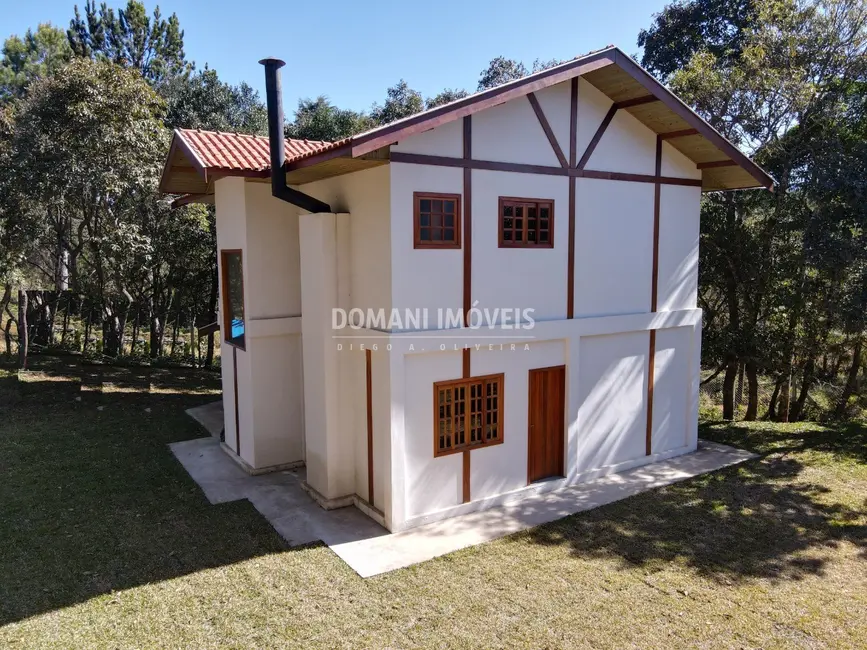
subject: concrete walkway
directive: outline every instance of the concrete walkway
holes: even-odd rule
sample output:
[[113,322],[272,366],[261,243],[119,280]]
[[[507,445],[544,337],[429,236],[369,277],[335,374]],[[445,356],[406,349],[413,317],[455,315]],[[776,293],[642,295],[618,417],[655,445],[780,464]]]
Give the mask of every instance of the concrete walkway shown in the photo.
[[697,452],[552,492],[528,497],[519,503],[455,517],[392,535],[353,507],[324,511],[299,486],[305,475],[303,469],[250,477],[228,457],[213,437],[171,444],[172,450],[213,504],[247,497],[292,546],[321,540],[361,576],[367,577],[405,567],[465,548],[632,496],[639,493],[742,462],[756,456],[749,452],[701,440]]
[[198,422],[213,436],[219,438],[224,426],[224,414],[222,399],[220,400],[186,410],[186,413]]

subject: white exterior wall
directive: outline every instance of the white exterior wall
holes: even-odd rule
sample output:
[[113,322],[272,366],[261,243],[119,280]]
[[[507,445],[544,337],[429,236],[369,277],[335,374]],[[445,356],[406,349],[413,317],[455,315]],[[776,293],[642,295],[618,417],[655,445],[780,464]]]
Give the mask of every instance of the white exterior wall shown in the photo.
[[[524,341],[507,337],[526,333],[497,328],[485,330],[479,348],[471,351],[471,376],[504,372],[503,444],[471,450],[470,477],[471,503],[462,504],[463,454],[433,456],[433,382],[461,378],[461,351],[467,331],[439,332],[440,339],[412,340],[410,332],[395,332],[391,339],[392,491],[390,526],[396,530],[517,499],[531,491],[555,488],[695,449],[701,311],[696,309],[698,232],[700,188],[662,185],[660,204],[658,312],[651,313],[654,184],[581,178],[576,181],[574,320],[566,320],[568,253],[568,179],[560,176],[472,170],[472,299],[478,308],[533,307],[536,324],[529,350],[523,350]],[[438,307],[460,308],[463,288],[463,250],[413,250],[412,196],[415,191],[463,194],[463,171],[458,168],[391,163],[392,303],[398,309],[426,307],[433,312],[429,329],[437,328],[433,314]],[[527,487],[529,369],[566,365],[566,477]],[[472,156],[476,159],[542,165],[559,165],[527,99],[523,97],[472,116]],[[586,169],[653,175],[655,170],[656,135],[623,110],[618,112],[590,159]],[[554,247],[550,249],[500,249],[498,243],[498,198],[503,196],[554,200]],[[459,120],[403,141],[392,150],[458,158],[463,151]],[[579,159],[612,102],[587,82],[579,81],[578,155]],[[570,102],[568,83],[543,90],[536,94],[562,150],[568,155]],[[666,143],[663,148],[662,175],[685,178],[701,178],[694,164]],[[650,330],[656,330],[651,455],[645,455]]]
[[297,208],[271,197],[269,185],[245,182],[242,178],[226,178],[215,182],[218,250],[241,249],[243,262],[245,315],[245,349],[237,349],[233,355],[231,346],[223,343],[222,368],[226,444],[235,450],[233,358],[238,358],[238,403],[240,432],[240,457],[254,470],[303,461],[303,398],[300,323],[300,271]]
[[[460,309],[463,303],[463,250],[415,250],[413,246],[413,192],[463,193],[463,169],[392,162],[388,165],[304,185],[301,190],[330,204],[336,214],[300,216],[295,208],[271,198],[269,187],[227,178],[217,183],[220,248],[252,248],[263,255],[244,254],[249,354],[238,352],[239,394],[243,458],[248,445],[251,464],[277,452],[244,436],[245,430],[262,422],[275,429],[295,375],[278,373],[287,367],[300,369],[297,332],[288,332],[290,321],[304,313],[304,404],[291,409],[291,418],[306,418],[308,480],[327,499],[355,494],[368,500],[365,347],[377,346],[371,357],[375,505],[392,531],[489,506],[695,449],[701,318],[696,307],[699,188],[674,186],[661,187],[658,290],[658,313],[650,313],[654,184],[581,178],[576,180],[574,319],[567,320],[569,179],[560,176],[472,170],[472,300],[479,309],[532,308],[537,327],[529,332],[505,328],[501,321],[469,338],[459,329],[429,333],[433,338],[419,340],[413,331],[344,331],[360,339],[332,339],[330,308],[429,310],[427,330],[437,328],[437,309]],[[471,353],[471,376],[504,372],[503,444],[471,450],[470,503],[462,504],[463,454],[433,457],[433,382],[461,378],[463,344],[476,343]],[[527,487],[528,371],[558,365],[566,365],[565,478]],[[554,166],[559,163],[526,97],[474,114],[472,152],[475,159]],[[594,152],[586,169],[644,174],[655,173],[655,135],[624,111],[620,110]],[[500,249],[498,243],[498,198],[503,196],[554,201],[554,247],[549,249]],[[460,119],[395,144],[391,150],[457,158],[464,152]],[[580,80],[577,135],[579,159],[612,102],[584,80]],[[570,106],[569,83],[538,91],[537,98],[563,151],[568,155]],[[665,142],[661,173],[672,177],[701,178],[696,166]],[[650,331],[656,330],[651,455],[645,451]],[[234,412],[226,399],[227,441]],[[231,358],[224,360],[224,386],[232,373]],[[232,221],[234,213],[243,213],[246,225],[240,228]],[[247,386],[262,385],[261,400]],[[250,288],[263,273],[261,289]]]
[[[308,481],[325,497],[333,499],[355,494],[369,502],[368,486],[366,368],[365,352],[354,339],[332,339],[333,334],[352,336],[356,331],[331,332],[331,306],[345,310],[391,309],[391,235],[389,221],[389,171],[386,165],[303,185],[302,191],[330,204],[337,214],[334,219],[333,246],[304,249],[311,254],[305,267],[304,282],[310,283],[310,296],[323,294],[326,288],[318,283],[335,281],[334,302],[310,324],[322,339],[310,343],[316,347],[322,345],[335,366],[320,377],[321,362],[305,382],[305,399],[308,404],[326,405],[308,419],[308,442],[315,454],[308,453]],[[373,390],[374,508],[385,511],[389,501],[390,431],[388,358],[377,350],[371,360]],[[317,485],[311,478],[318,472],[327,472],[328,480]],[[332,279],[315,269],[320,266],[335,271]],[[319,215],[301,216],[302,226],[305,220]],[[325,443],[325,430],[333,438]]]

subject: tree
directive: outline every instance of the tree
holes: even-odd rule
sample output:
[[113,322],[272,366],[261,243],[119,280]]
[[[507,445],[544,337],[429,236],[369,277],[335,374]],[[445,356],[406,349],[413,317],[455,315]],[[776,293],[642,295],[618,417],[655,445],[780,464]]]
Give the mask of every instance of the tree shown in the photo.
[[495,58],[489,63],[488,67],[481,72],[478,87],[479,92],[523,77],[527,75],[528,71],[524,64],[501,56]]
[[81,16],[77,5],[67,33],[70,46],[77,56],[89,58],[103,58],[122,66],[136,68],[151,84],[158,85],[171,77],[191,72],[193,65],[186,61],[183,43],[184,32],[180,28],[176,13],[164,20],[158,5],[154,10],[152,17],[148,17],[144,4],[135,0],[128,0],[126,7],[117,13],[103,2],[98,8],[93,0],[87,0],[84,7],[85,17]]
[[34,82],[22,102],[13,137],[9,179],[11,186],[4,191],[12,205],[5,211],[7,229],[21,231],[20,223],[37,224],[24,231],[37,233],[34,240],[21,247],[28,264],[53,279],[56,269],[41,267],[45,251],[55,251],[58,241],[69,254],[73,287],[90,290],[100,311],[108,353],[117,352],[121,346],[130,293],[128,283],[132,261],[148,244],[141,234],[141,228],[131,216],[131,211],[153,199],[168,136],[162,124],[163,103],[137,72],[125,70],[109,62],[80,59],[68,64],[63,74]]
[[50,23],[41,23],[35,32],[28,29],[23,38],[13,35],[5,41],[2,52],[4,57],[0,61],[0,102],[14,97],[18,98],[22,97],[28,84],[35,79],[44,78],[52,75],[72,58],[72,52],[63,29],[53,27]]
[[401,79],[395,86],[388,88],[386,100],[383,105],[374,104],[371,110],[371,118],[375,124],[382,125],[407,117],[424,110],[424,102],[420,93],[410,88],[405,80]]
[[719,60],[731,62],[736,61],[743,49],[747,30],[754,26],[757,18],[756,0],[689,0],[670,4],[661,12],[654,15],[654,21],[650,28],[640,30],[637,45],[643,49],[642,65],[650,71],[665,80],[678,70],[686,66],[696,53],[707,52]]
[[447,88],[436,95],[425,100],[425,108],[426,110],[458,100],[468,96],[467,91],[462,89],[453,89]]
[[256,91],[245,83],[235,86],[220,81],[216,71],[207,68],[190,76],[177,76],[169,80],[162,86],[161,91],[167,102],[166,124],[171,128],[194,128],[255,134],[267,134],[267,112]]
[[[733,389],[739,366],[745,367],[749,386],[748,419],[756,418],[756,383],[759,370],[776,377],[777,385],[769,414],[786,419],[799,416],[815,376],[817,351],[827,345],[833,331],[844,326],[840,318],[844,294],[837,285],[856,274],[854,259],[837,264],[834,252],[846,243],[833,234],[850,231],[855,205],[843,210],[828,210],[829,206],[841,204],[841,196],[857,194],[856,176],[839,173],[841,163],[823,159],[841,137],[839,108],[852,102],[842,96],[863,78],[867,65],[867,5],[851,0],[789,0],[745,6],[746,16],[733,11],[734,3],[696,0],[668,5],[645,36],[645,65],[667,76],[671,87],[721,132],[756,155],[777,180],[774,193],[747,193],[705,196],[702,206],[700,301],[706,313],[704,359],[724,369],[724,417],[733,417]],[[815,181],[826,163],[835,184],[832,192],[817,192]],[[793,400],[792,378],[801,376],[799,395]],[[839,116],[824,123],[835,128],[823,128],[821,116],[829,111]],[[845,164],[861,169],[852,158]]]
[[372,119],[364,114],[350,110],[337,108],[324,96],[320,96],[314,100],[308,98],[300,99],[295,114],[294,121],[288,124],[285,129],[287,138],[328,141],[335,141],[364,131],[374,126]]

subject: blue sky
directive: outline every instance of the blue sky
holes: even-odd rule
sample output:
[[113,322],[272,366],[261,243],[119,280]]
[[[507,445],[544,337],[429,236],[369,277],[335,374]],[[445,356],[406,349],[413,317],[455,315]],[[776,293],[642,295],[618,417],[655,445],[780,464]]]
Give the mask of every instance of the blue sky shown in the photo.
[[[639,30],[650,25],[652,14],[661,10],[666,0],[522,0],[441,0],[436,3],[394,0],[311,2],[276,0],[271,3],[278,11],[265,13],[270,3],[245,0],[163,0],[159,4],[164,15],[176,13],[184,30],[186,55],[201,67],[207,62],[228,83],[248,82],[264,95],[263,71],[256,61],[265,56],[275,56],[288,61],[283,73],[284,101],[288,114],[300,97],[326,95],[338,106],[361,110],[384,98],[386,89],[402,78],[427,97],[447,87],[475,90],[480,72],[494,56],[502,55],[531,64],[534,59],[566,59],[613,43],[632,55],[638,51],[636,40]],[[65,28],[72,16],[74,0],[42,0],[38,1],[0,0],[0,38],[48,21]],[[111,0],[109,6],[125,5],[125,1]],[[145,0],[150,12],[157,3]]]

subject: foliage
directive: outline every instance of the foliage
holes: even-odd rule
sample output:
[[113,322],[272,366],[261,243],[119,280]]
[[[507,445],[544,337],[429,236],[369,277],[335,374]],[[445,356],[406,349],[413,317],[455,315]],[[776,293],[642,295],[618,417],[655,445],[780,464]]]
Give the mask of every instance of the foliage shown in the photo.
[[377,124],[386,124],[409,116],[424,110],[424,102],[420,93],[410,88],[405,80],[401,79],[396,85],[387,89],[387,97],[383,105],[375,104],[371,110],[371,118]]
[[267,134],[267,113],[256,91],[244,82],[235,87],[219,80],[216,70],[206,68],[190,76],[176,76],[166,82],[160,89],[167,102],[166,124],[171,128],[191,128],[255,134]]
[[86,0],[83,18],[76,4],[74,11],[75,15],[67,32],[69,43],[76,56],[91,58],[104,58],[117,64],[138,69],[145,79],[154,84],[158,84],[170,78],[190,71],[193,67],[185,58],[183,42],[184,32],[180,28],[176,13],[164,20],[158,5],[150,18],[143,3],[136,0],[129,0],[125,9],[120,9],[117,13],[104,2],[97,8],[94,0]]
[[446,88],[435,96],[427,98],[425,101],[425,109],[427,110],[446,104],[453,102],[468,96],[468,91],[461,89],[456,89]]
[[[773,375],[777,379],[782,417],[798,419],[837,331],[851,333],[852,363],[857,372],[864,331],[863,318],[857,318],[867,310],[863,288],[866,248],[863,173],[866,152],[862,144],[865,124],[863,81],[867,66],[867,4],[853,0],[778,0],[749,7],[748,18],[737,22],[732,4],[695,0],[668,6],[642,37],[647,45],[644,64],[669,77],[670,86],[721,132],[756,156],[777,180],[774,193],[744,193],[706,196],[703,201],[700,273],[700,302],[705,311],[704,363],[726,367],[726,417],[732,417],[731,390],[739,365],[745,365],[750,384],[754,387],[758,371]],[[746,418],[758,417],[754,399]],[[800,387],[791,386],[790,377],[800,378]],[[769,416],[777,416],[773,401]]]
[[35,79],[51,76],[72,58],[72,52],[63,29],[53,27],[50,23],[41,23],[35,32],[28,29],[23,38],[13,35],[6,40],[3,46],[3,57],[0,61],[0,102],[14,98],[20,98],[24,93],[28,84]]
[[337,108],[323,95],[314,100],[308,98],[299,100],[294,121],[288,124],[286,128],[286,136],[290,138],[327,141],[335,141],[364,131],[374,126],[371,118],[365,114],[350,110]]
[[487,68],[481,71],[477,89],[480,91],[490,88],[518,79],[527,75],[528,71],[524,64],[501,56],[491,60]]
[[756,18],[756,0],[680,0],[669,5],[661,12],[654,15],[654,21],[650,28],[640,30],[637,45],[643,49],[642,65],[661,78],[666,79],[689,63],[693,56],[700,52],[706,52],[723,61],[735,61],[742,51],[747,29],[754,25]]

